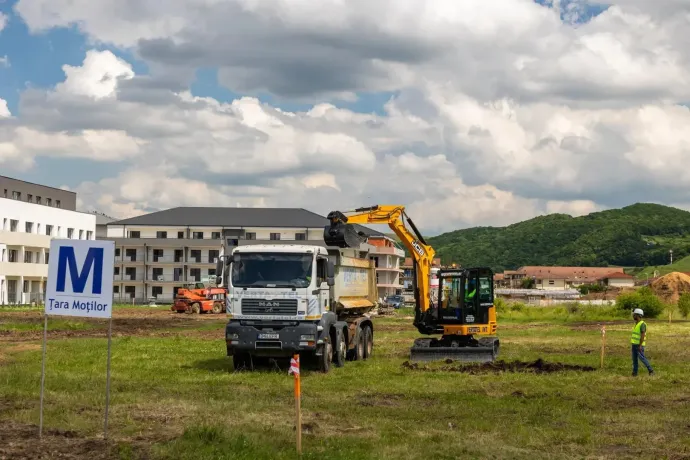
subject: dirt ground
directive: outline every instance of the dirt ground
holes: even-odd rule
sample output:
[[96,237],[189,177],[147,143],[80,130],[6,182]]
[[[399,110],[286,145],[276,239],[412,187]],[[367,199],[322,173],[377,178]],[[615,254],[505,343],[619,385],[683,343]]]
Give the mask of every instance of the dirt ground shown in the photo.
[[532,362],[514,361],[508,362],[501,360],[489,363],[475,363],[462,365],[452,366],[453,360],[447,360],[446,365],[438,368],[434,368],[416,363],[404,362],[401,367],[413,370],[452,372],[460,372],[472,374],[511,372],[519,372],[548,373],[564,371],[578,371],[582,372],[595,370],[595,368],[590,366],[584,366],[547,362],[539,359]]
[[[154,336],[159,337],[173,336],[182,333],[186,335],[205,336],[216,338],[223,337],[223,332],[215,330],[193,330],[199,327],[200,322],[215,322],[224,323],[228,320],[224,314],[217,315],[209,313],[196,315],[175,313],[163,307],[156,308],[138,308],[116,309],[113,313],[113,337],[129,336],[148,337]],[[7,342],[13,343],[40,340],[43,334],[42,327],[43,317],[41,311],[18,311],[16,312],[3,312],[0,318],[0,327],[4,323],[23,323],[41,325],[41,330],[0,330],[0,343]],[[49,325],[48,338],[107,337],[108,327],[106,320],[92,320],[85,318],[77,318],[77,320],[91,324],[91,328],[68,330],[50,330],[50,318]]]
[[[38,440],[39,427],[35,424],[25,424],[10,420],[3,420],[0,429],[0,460],[51,460],[55,459],[66,460],[87,458],[95,460],[122,458],[117,443],[112,441],[108,442],[101,437],[86,437],[74,431],[54,430],[44,430],[42,440]],[[225,315],[202,314],[198,315],[179,314],[162,307],[157,308],[138,308],[116,309],[113,313],[113,336],[163,337],[178,335],[192,336],[212,340],[222,339],[223,335],[222,326],[227,320]],[[15,353],[30,350],[39,350],[41,346],[43,318],[41,311],[4,311],[0,316],[0,325],[10,323],[30,324],[40,326],[40,330],[0,330],[0,366]],[[81,330],[50,330],[51,317],[49,323],[48,340],[55,338],[84,338],[107,337],[108,326],[105,320],[76,319],[93,327]],[[161,439],[150,439],[143,438],[131,440],[137,451],[137,458],[146,458],[146,446]],[[15,402],[5,399],[0,399],[0,413],[12,409],[18,409]],[[218,322],[219,329],[214,330],[199,330],[200,323],[214,322]],[[140,450],[136,448],[138,443],[142,446]]]

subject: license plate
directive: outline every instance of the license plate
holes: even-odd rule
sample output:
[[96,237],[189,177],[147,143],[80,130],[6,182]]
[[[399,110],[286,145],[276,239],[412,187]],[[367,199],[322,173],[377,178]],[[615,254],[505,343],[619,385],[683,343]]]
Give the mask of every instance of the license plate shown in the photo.
[[469,329],[468,327],[468,332],[471,333],[478,333],[480,332],[480,328],[478,327],[470,327]]
[[279,339],[279,334],[277,333],[260,333],[258,336],[259,339]]

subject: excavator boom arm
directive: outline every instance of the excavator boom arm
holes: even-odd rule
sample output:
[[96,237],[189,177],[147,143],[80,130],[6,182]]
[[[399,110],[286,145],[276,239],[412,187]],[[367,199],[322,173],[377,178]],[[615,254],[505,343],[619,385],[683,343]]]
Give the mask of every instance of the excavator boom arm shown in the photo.
[[[430,276],[432,263],[435,253],[434,249],[428,245],[410,218],[406,215],[404,206],[398,205],[378,205],[347,211],[348,215],[337,211],[333,212],[328,215],[332,227],[344,224],[387,224],[411,253],[416,265],[416,300],[417,308],[424,314],[430,307]],[[404,216],[413,231],[412,233],[406,226],[402,218]]]

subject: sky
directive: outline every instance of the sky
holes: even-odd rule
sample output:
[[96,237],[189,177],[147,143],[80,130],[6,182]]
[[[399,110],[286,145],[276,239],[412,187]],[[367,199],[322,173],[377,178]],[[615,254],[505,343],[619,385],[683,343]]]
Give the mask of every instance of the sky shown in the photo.
[[607,3],[575,0],[243,0],[0,0],[0,174],[76,191],[79,209],[124,218],[177,206],[303,207],[321,214],[376,204],[400,204],[426,235],[475,226],[506,225],[555,211],[576,216],[640,202],[653,202],[690,209],[690,108],[690,4],[685,0],[611,0]]

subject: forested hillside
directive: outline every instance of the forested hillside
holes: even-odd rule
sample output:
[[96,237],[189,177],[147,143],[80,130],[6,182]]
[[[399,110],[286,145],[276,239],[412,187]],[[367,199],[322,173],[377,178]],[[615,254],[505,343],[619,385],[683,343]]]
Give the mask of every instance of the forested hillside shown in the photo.
[[604,211],[574,218],[568,215],[556,214],[539,217],[505,227],[480,227],[454,231],[427,239],[444,263],[455,262],[467,266],[485,265],[495,270],[514,269],[523,265],[606,266],[610,265],[633,266],[658,265],[667,264],[670,248],[677,260],[690,254],[690,212],[657,204],[636,204],[620,209]]

